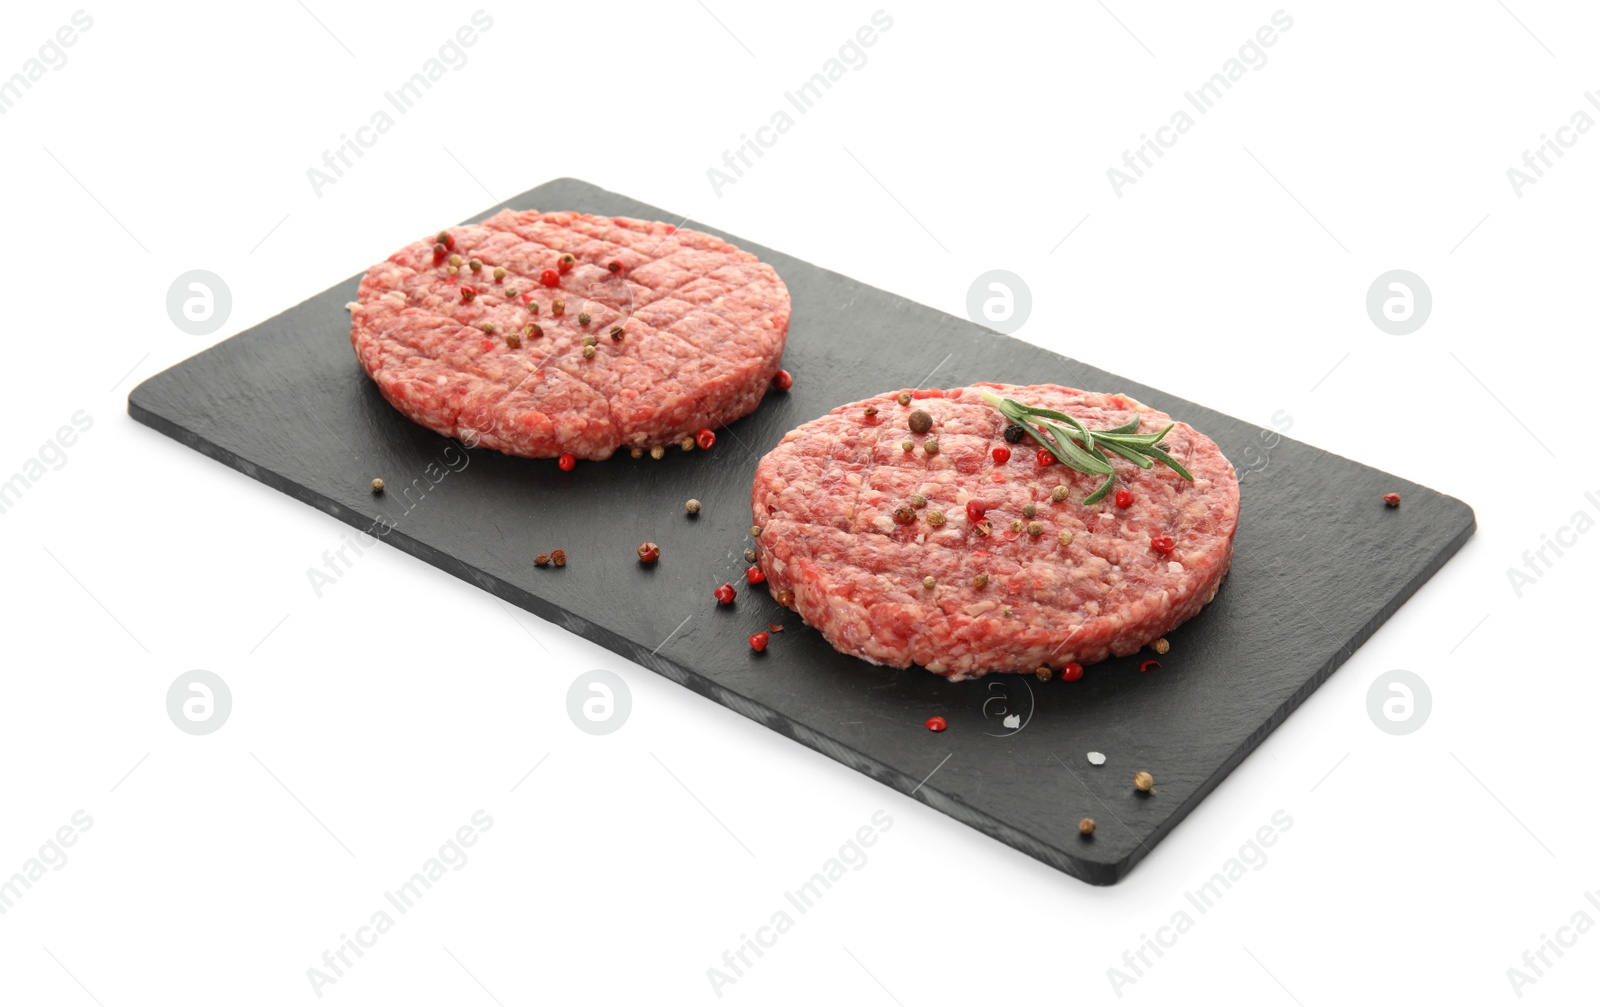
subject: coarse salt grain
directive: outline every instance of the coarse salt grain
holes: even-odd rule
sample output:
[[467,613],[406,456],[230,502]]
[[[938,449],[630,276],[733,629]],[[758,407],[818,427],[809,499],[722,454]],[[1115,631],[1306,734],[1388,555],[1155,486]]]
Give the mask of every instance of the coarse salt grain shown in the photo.
[[1106,761],[1106,756],[1102,753],[1095,751],[1087,752],[1087,758],[1090,764],[1097,766],[1103,765]]
[[1184,571],[1183,563],[1176,561],[1169,561],[1167,568],[1170,573],[1180,573]]

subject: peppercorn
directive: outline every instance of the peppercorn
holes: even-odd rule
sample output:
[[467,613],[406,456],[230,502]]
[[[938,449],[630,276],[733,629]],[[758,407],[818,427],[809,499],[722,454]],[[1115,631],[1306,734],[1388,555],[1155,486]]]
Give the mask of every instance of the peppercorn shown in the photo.
[[1148,793],[1152,790],[1154,781],[1151,774],[1141,770],[1134,775],[1134,786],[1139,791]]
[[585,326],[589,324],[591,320],[591,316],[586,312],[580,311],[577,317],[578,325]]
[[780,589],[775,595],[775,599],[777,603],[785,607],[792,607],[795,601],[795,597],[793,591],[789,589]]
[[1042,535],[1044,528],[1043,523],[1036,521],[1028,522],[1027,529],[1029,535],[1035,537]]
[[447,261],[450,266],[457,267],[461,265],[463,260],[459,254],[453,254],[448,257]]
[[1006,442],[1012,444],[1019,443],[1022,439],[1026,432],[1023,427],[1015,423],[1008,423],[1004,429],[1003,433],[1003,437]]
[[922,583],[924,588],[931,591],[936,585],[936,579],[931,576],[924,576]]
[[757,566],[752,566],[746,570],[745,575],[747,583],[752,585],[765,582],[767,578],[764,572]]
[[877,407],[868,405],[865,409],[863,414],[866,419],[870,420],[876,416],[878,412]]
[[946,517],[942,511],[935,510],[929,512],[926,519],[929,525],[933,527],[942,527],[946,522]]
[[715,589],[713,593],[714,597],[719,604],[725,605],[732,604],[736,597],[736,592],[730,583],[724,583]]
[[763,631],[759,631],[749,636],[748,640],[750,647],[757,652],[763,652],[766,648],[770,640],[769,632]]
[[909,405],[913,399],[909,392],[902,392],[897,396],[897,400],[900,405],[905,406]]
[[928,501],[925,496],[918,494],[912,494],[909,500],[910,504],[916,508],[921,508],[926,507]]
[[987,574],[980,573],[972,578],[972,587],[982,589],[987,585],[989,578]]
[[1070,682],[1077,681],[1082,678],[1084,671],[1082,665],[1076,662],[1069,662],[1063,669],[1061,676],[1061,680]]
[[1081,835],[1086,836],[1092,836],[1095,830],[1095,822],[1093,818],[1084,817],[1078,825],[1078,829]]
[[913,433],[923,434],[929,431],[933,424],[933,416],[924,410],[918,409],[910,413],[908,417],[908,426]]
[[1035,672],[1036,679],[1042,682],[1049,681],[1053,676],[1052,670],[1047,666],[1040,665]]
[[462,303],[470,303],[476,296],[477,292],[475,288],[469,285],[463,285],[460,290],[460,295]]
[[582,341],[583,346],[591,347],[596,346],[598,342],[597,338],[592,335],[585,335]]
[[692,451],[695,445],[693,437],[687,434],[682,437],[678,443],[680,448],[685,452]]
[[1069,546],[1072,542],[1074,537],[1072,531],[1061,531],[1058,535],[1058,542],[1063,546]]
[[1165,637],[1157,639],[1152,645],[1152,649],[1158,654],[1164,655],[1170,651],[1170,644]]
[[1036,515],[1037,511],[1036,505],[1032,501],[1023,506],[1022,511],[1023,515],[1028,518],[1032,518]]
[[381,494],[384,490],[384,480],[381,478],[374,478],[371,483],[371,489],[374,494]]
[[552,315],[560,316],[564,314],[564,299],[553,299],[551,306]]
[[609,334],[613,341],[617,342],[621,342],[624,338],[625,333],[623,327],[615,326],[610,329]]
[[[527,300],[527,307],[531,314],[536,315],[540,312],[540,306],[537,301]],[[525,298],[531,298],[531,294],[525,296]]]
[[1051,498],[1053,502],[1063,502],[1069,497],[1069,489],[1064,485],[1058,485],[1051,491]]
[[454,248],[454,238],[448,230],[441,230],[436,236],[436,242],[444,244],[448,248]]
[[519,349],[522,344],[522,340],[521,336],[515,333],[507,333],[504,338],[508,348],[513,349]]
[[576,261],[574,256],[569,253],[565,253],[558,259],[558,268],[560,273],[564,274],[570,271]]
[[1038,465],[1042,467],[1053,465],[1057,460],[1055,456],[1049,449],[1041,447],[1036,451],[1036,460]]
[[543,327],[535,322],[528,327],[527,331],[531,338],[541,338],[544,334]]
[[564,453],[558,459],[558,467],[563,471],[572,471],[576,466],[577,459],[572,453]]
[[893,518],[896,523],[904,525],[908,525],[912,523],[916,520],[916,511],[910,506],[902,505],[893,511]]
[[458,273],[458,266],[450,265],[446,267],[446,274],[454,278]]
[[634,459],[642,458],[644,451],[643,447],[635,446],[630,449],[630,456]]
[[433,264],[438,265],[446,260],[446,246],[442,243],[435,243],[433,247]]
[[701,509],[701,502],[697,499],[690,498],[684,505],[686,512],[690,515],[697,515]]
[[545,567],[549,565],[551,558],[549,554],[545,553],[541,553],[535,557],[534,562],[537,567]]
[[480,272],[482,269],[482,261],[476,258],[472,258],[468,264],[470,269],[474,272]]
[[909,453],[913,451],[915,446],[914,442],[908,439],[902,442],[902,448],[904,452]]
[[518,295],[518,288],[514,286],[506,287],[505,293],[508,298],[515,297]]
[[694,438],[697,445],[703,450],[710,450],[714,445],[716,441],[716,435],[711,429],[702,429],[696,433]]
[[582,349],[582,356],[586,359],[592,359],[596,354],[596,348],[592,345],[585,345]]
[[[503,281],[506,275],[506,271],[504,267],[497,265],[493,271],[493,277],[496,282],[500,282]],[[513,294],[515,291],[508,291],[508,294]]]
[[987,537],[991,534],[992,528],[992,524],[987,518],[974,523],[972,529],[975,534],[981,537]]
[[930,456],[939,454],[939,445],[937,440],[931,437],[923,442],[924,451]]
[[1014,533],[1020,533],[1024,527],[1024,522],[1020,519],[1013,519],[1010,524],[1010,530]]
[[1127,490],[1118,490],[1115,495],[1114,499],[1115,505],[1119,508],[1126,508],[1132,505],[1133,501],[1133,496],[1131,492]]
[[1151,546],[1153,550],[1165,556],[1171,554],[1175,547],[1175,540],[1170,536],[1156,536],[1151,539]]
[[743,554],[746,561],[752,563],[756,561],[758,553],[753,549],[746,549]]
[[1139,669],[1140,673],[1146,673],[1152,670],[1159,670],[1161,666],[1160,662],[1152,659],[1141,662]]
[[1392,508],[1397,508],[1400,503],[1400,498],[1399,494],[1390,492],[1382,497],[1386,506]]
[[781,391],[787,391],[793,386],[793,376],[786,370],[780,369],[775,375],[773,379],[773,384]]
[[1002,446],[997,446],[991,453],[995,464],[999,465],[1004,464],[1010,460],[1011,452],[1009,448]]
[[615,274],[621,271],[623,265],[617,260],[611,260],[607,267],[609,272]]
[[659,460],[663,458],[665,454],[665,448],[660,445],[655,445],[650,448],[649,451],[651,458],[655,460]]
[[481,327],[486,334],[493,334],[495,331],[495,325],[491,322],[484,322]]
[[648,565],[656,564],[660,557],[660,548],[655,543],[646,541],[639,546],[636,551],[641,563]]
[[751,537],[759,537],[762,533],[763,530],[761,526],[756,525],[752,525],[750,531]]

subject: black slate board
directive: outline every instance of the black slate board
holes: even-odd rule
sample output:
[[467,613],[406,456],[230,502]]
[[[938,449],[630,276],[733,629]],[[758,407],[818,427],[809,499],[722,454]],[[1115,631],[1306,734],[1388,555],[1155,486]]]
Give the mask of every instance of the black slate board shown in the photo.
[[[797,376],[792,392],[770,394],[756,413],[723,430],[715,450],[633,460],[624,455],[562,474],[554,464],[461,449],[399,415],[380,396],[352,356],[345,304],[355,298],[359,275],[142,383],[128,398],[132,417],[354,526],[394,522],[384,541],[616,652],[1075,877],[1094,884],[1115,884],[1472,535],[1475,518],[1463,502],[1286,438],[1272,445],[1262,429],[723,233],[774,266],[788,284],[794,307],[785,366]],[[1096,665],[1076,684],[1012,676],[953,684],[919,669],[886,670],[837,653],[793,615],[742,583],[753,466],[785,431],[842,403],[908,384],[955,386],[978,380],[1057,383],[1133,395],[1213,437],[1245,475],[1235,566],[1213,604],[1175,633],[1161,671],[1138,674],[1139,656]],[[677,220],[675,215],[570,178],[527,191],[506,205]],[[790,626],[762,656],[751,653],[744,638],[773,620]],[[572,558],[564,570],[534,568],[531,557],[560,545]],[[658,568],[641,570],[633,546],[649,538],[664,550]],[[735,607],[716,607],[710,591],[724,580],[742,588]],[[1156,792],[1139,796],[1130,784],[1137,769],[1154,773]],[[421,220],[391,238],[396,248],[439,223]],[[1076,823],[1086,815],[1101,823],[1093,839],[1080,839]],[[948,731],[932,734],[922,724],[934,713],[948,718]],[[687,518],[681,504],[692,496],[705,503],[699,518]],[[367,483],[384,476],[390,491],[374,498]],[[1405,497],[1399,510],[1381,506],[1389,490]],[[1098,769],[1084,759],[1090,749],[1110,756]]]

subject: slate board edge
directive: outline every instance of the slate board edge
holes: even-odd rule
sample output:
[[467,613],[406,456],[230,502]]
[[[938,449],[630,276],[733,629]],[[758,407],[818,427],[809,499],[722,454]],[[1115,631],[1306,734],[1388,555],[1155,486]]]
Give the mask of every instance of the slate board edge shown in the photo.
[[[578,634],[598,644],[877,781],[1079,880],[1096,885],[1115,885],[1264,741],[1268,736],[1464,545],[1477,528],[1472,509],[1458,498],[1438,494],[1467,511],[1467,526],[1381,610],[1235,750],[1209,778],[1160,822],[1146,842],[1115,863],[1077,859],[975,809],[930,784],[924,784],[814,730],[790,721],[769,707],[743,696],[680,664],[650,652],[623,637],[458,560],[395,529],[384,538],[404,552],[559,626],[571,623],[563,613],[579,619],[583,628]],[[358,529],[368,527],[368,517],[323,495],[260,467],[139,405],[140,393],[189,361],[206,356],[257,326],[252,326],[143,381],[129,393],[129,416],[193,449]],[[758,253],[772,251],[686,218],[684,223]],[[543,184],[570,183],[632,204],[640,201],[574,178],[562,177]],[[853,284],[871,286],[836,272],[787,255],[783,256]],[[465,221],[478,222],[512,203],[505,201]],[[1046,351],[1069,365],[1082,363],[1029,342],[1029,348]],[[328,292],[321,291],[270,317],[287,313]],[[358,281],[363,273],[358,273],[329,289]],[[1027,342],[991,329],[991,335],[1019,342]],[[1344,457],[1351,464],[1377,472],[1367,464]],[[1152,387],[1158,395],[1186,400]]]

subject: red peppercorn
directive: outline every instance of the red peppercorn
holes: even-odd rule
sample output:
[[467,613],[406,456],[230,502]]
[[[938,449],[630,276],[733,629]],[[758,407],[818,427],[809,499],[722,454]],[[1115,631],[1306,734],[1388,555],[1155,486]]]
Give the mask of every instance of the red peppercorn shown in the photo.
[[1114,498],[1116,506],[1120,508],[1128,508],[1133,502],[1133,496],[1131,492],[1127,490],[1118,490]]
[[1151,539],[1151,548],[1162,555],[1170,555],[1173,551],[1175,547],[1175,543],[1172,537],[1168,536],[1156,536]]
[[695,442],[698,447],[703,450],[708,450],[713,447],[716,441],[716,436],[714,432],[709,429],[701,429],[695,436]]
[[732,604],[737,594],[731,584],[725,583],[715,589],[713,593],[718,603],[725,605]]
[[575,263],[575,257],[569,253],[562,255],[558,261],[558,269],[560,274],[565,274],[569,272]]
[[446,246],[440,241],[433,246],[433,264],[437,265],[443,262],[448,254]]
[[1143,661],[1139,667],[1139,672],[1144,673],[1153,670],[1160,670],[1161,664],[1157,661],[1152,659]]
[[1060,676],[1063,681],[1074,682],[1079,680],[1083,677],[1084,671],[1082,665],[1076,662],[1071,662],[1064,667]]
[[947,726],[946,720],[941,716],[932,716],[926,720],[925,726],[928,730],[936,733],[946,730]]
[[640,562],[644,564],[649,565],[656,563],[660,557],[660,549],[658,545],[652,542],[643,542],[638,548],[637,552]]
[[1037,462],[1041,467],[1053,465],[1057,460],[1052,452],[1044,448],[1040,448],[1037,452]]
[[1011,454],[1010,449],[1003,446],[993,448],[992,455],[993,459],[996,464],[1004,464],[1009,461]]
[[577,460],[573,454],[569,453],[563,453],[558,460],[558,466],[563,471],[571,471],[575,468]]
[[611,260],[608,264],[608,270],[614,274],[620,272],[622,268],[622,264],[617,260]]
[[463,285],[460,290],[461,303],[469,303],[476,297],[477,291],[472,285]]
[[447,250],[453,250],[455,246],[455,238],[449,231],[441,231],[436,240],[446,246]]
[[770,639],[769,633],[765,631],[759,631],[749,636],[749,644],[752,649],[757,652],[763,652],[766,648]]
[[778,389],[782,391],[787,391],[793,386],[793,376],[786,370],[779,370],[774,377],[773,382]]
[[1399,507],[1400,501],[1400,495],[1392,492],[1384,495],[1383,500],[1386,505],[1391,508]]
[[969,521],[976,522],[980,521],[984,518],[986,511],[986,506],[975,499],[967,502],[966,507],[966,511]]
[[746,570],[745,576],[747,583],[752,585],[765,582],[767,578],[763,571],[759,567],[753,566]]
[[553,269],[546,269],[541,273],[540,282],[547,287],[554,287],[558,285],[559,281],[559,273]]

